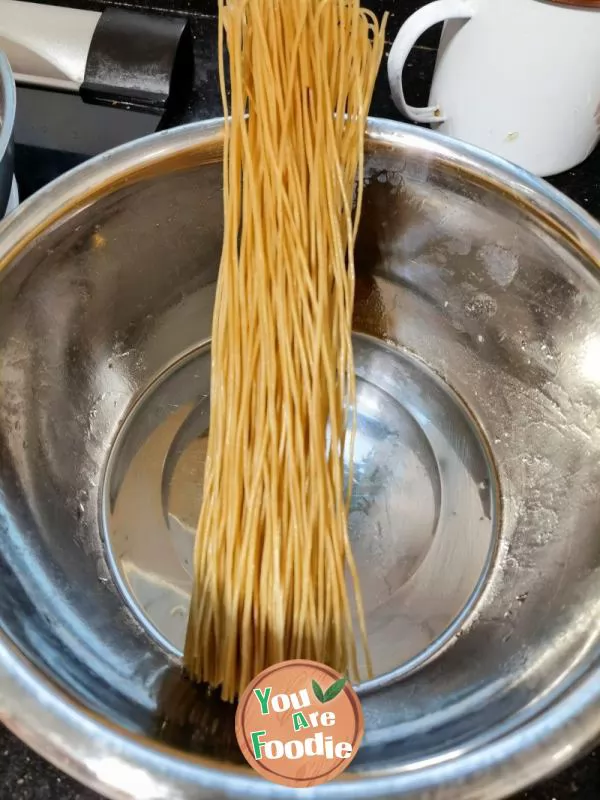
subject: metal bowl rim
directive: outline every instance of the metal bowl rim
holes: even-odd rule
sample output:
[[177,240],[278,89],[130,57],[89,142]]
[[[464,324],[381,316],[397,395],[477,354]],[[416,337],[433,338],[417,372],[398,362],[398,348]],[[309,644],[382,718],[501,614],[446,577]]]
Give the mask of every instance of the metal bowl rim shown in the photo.
[[[53,763],[82,782],[112,798],[137,797],[136,783],[143,774],[149,797],[196,798],[199,786],[234,796],[283,798],[303,794],[256,778],[246,770],[221,771],[212,761],[177,753],[110,724],[66,694],[27,659],[4,634],[0,633],[0,718],[20,738]],[[519,728],[501,732],[489,742],[469,752],[452,752],[395,773],[390,770],[368,777],[358,776],[320,787],[315,791],[321,797],[354,798],[363,793],[376,797],[419,797],[426,791],[439,800],[482,796],[494,800],[562,768],[593,742],[600,730],[600,719],[594,707],[600,700],[600,664],[596,658],[583,675],[571,682],[554,702]],[[90,186],[102,187],[100,194],[109,194],[112,182],[175,154],[221,138],[222,118],[195,123],[146,137],[95,157],[43,188],[0,224],[0,274],[30,241],[71,210],[85,205]],[[600,265],[600,225],[589,214],[544,181],[491,154],[436,133],[398,122],[370,119],[368,138],[394,146],[420,149],[509,192],[519,202],[561,229],[592,263]]]

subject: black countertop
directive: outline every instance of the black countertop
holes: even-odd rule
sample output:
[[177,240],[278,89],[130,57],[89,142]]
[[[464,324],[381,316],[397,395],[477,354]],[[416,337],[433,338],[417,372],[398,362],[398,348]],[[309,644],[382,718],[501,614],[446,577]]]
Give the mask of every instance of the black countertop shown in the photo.
[[[94,0],[63,0],[62,5],[100,10],[108,5],[139,6],[188,15],[192,22],[195,41],[195,84],[192,96],[185,113],[175,122],[185,122],[219,116],[221,108],[217,82],[215,0],[164,0],[154,3],[131,0],[111,0],[105,3]],[[0,798],[14,800],[98,800],[99,796],[58,771],[30,750],[0,725]],[[514,800],[597,800],[600,796],[600,748],[559,775],[518,795]],[[549,181],[595,216],[600,218],[600,146],[585,164]],[[51,161],[23,148],[17,148],[17,175],[22,194],[28,194],[82,159],[72,154],[55,154]],[[434,30],[420,41],[407,63],[405,78],[409,102],[419,105],[426,104],[430,79],[434,65],[438,31]],[[396,32],[404,20],[417,8],[424,4],[423,0],[403,0],[402,4],[389,0],[366,0],[365,4],[377,11],[392,10],[387,39],[386,55]],[[384,70],[381,71],[372,107],[372,115],[396,119],[401,118],[391,101]]]

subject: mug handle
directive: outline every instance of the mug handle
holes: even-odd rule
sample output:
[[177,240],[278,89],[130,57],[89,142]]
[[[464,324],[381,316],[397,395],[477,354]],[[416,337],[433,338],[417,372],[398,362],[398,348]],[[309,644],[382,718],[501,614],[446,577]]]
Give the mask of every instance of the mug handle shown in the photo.
[[402,26],[394,42],[388,58],[388,78],[394,103],[405,117],[417,123],[439,123],[444,121],[439,105],[419,108],[407,104],[404,94],[402,80],[405,63],[418,38],[429,28],[438,23],[451,19],[471,19],[474,13],[473,2],[468,0],[435,0],[411,15]]

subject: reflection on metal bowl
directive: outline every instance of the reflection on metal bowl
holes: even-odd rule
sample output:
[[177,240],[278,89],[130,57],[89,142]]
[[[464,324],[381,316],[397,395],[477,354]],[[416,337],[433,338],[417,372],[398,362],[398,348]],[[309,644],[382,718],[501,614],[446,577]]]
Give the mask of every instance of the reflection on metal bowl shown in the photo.
[[[350,531],[362,581],[376,676],[358,687],[366,719],[366,738],[348,778],[314,790],[322,797],[498,798],[563,765],[600,732],[595,705],[600,698],[600,538],[600,501],[594,487],[600,478],[600,231],[593,221],[549,186],[496,159],[430,133],[374,119],[368,136],[365,204],[357,248],[355,335],[358,427]],[[52,761],[111,797],[189,798],[289,796],[288,790],[263,783],[237,762],[230,709],[176,678],[190,594],[192,541],[201,496],[204,449],[209,420],[211,317],[222,236],[220,125],[217,120],[150,137],[95,159],[29,199],[0,227],[0,527],[0,710],[7,724]]]

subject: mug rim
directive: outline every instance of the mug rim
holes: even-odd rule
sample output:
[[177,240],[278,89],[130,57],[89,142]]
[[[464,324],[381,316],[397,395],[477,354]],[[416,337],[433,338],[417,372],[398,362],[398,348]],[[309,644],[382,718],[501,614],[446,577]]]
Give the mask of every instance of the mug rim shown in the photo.
[[549,4],[568,6],[573,8],[588,9],[595,9],[600,10],[600,0],[538,0],[538,2],[543,2]]

